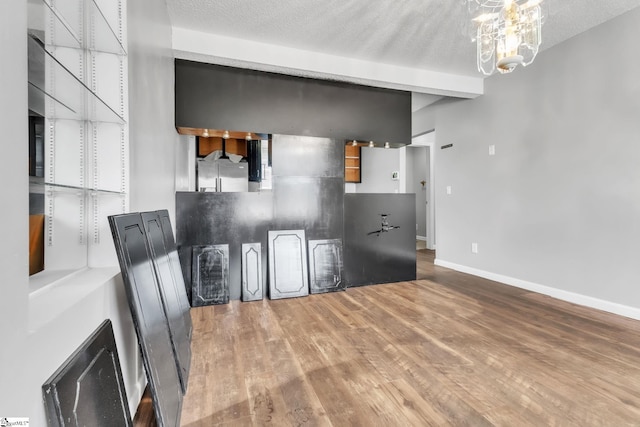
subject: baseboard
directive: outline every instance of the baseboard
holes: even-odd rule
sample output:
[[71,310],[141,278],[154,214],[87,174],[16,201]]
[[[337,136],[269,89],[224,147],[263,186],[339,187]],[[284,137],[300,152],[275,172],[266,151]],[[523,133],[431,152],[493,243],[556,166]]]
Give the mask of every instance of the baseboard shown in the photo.
[[424,236],[420,236],[416,235],[416,240],[422,241],[426,241],[428,239]]
[[565,301],[619,315],[640,321],[640,309],[600,299],[555,288],[502,275],[466,266],[453,263],[439,259],[435,259],[434,264],[443,267],[491,280],[512,286],[550,296]]

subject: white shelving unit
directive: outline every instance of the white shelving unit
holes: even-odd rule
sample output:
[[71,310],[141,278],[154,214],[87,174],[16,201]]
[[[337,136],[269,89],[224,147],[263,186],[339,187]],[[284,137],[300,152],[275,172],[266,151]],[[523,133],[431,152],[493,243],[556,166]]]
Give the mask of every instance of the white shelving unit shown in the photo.
[[32,111],[44,117],[44,178],[31,180],[30,191],[45,194],[45,271],[74,269],[117,265],[106,216],[128,211],[128,186],[129,150],[128,145],[127,60],[123,0],[29,0],[29,106]]

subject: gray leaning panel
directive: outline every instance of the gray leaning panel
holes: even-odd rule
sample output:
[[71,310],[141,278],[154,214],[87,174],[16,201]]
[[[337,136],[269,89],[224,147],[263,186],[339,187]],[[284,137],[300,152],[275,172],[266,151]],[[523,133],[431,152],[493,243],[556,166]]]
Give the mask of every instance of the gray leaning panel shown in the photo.
[[192,266],[193,270],[192,275],[192,307],[220,304],[225,304],[229,302],[229,244],[220,244],[218,245],[194,246],[192,250],[193,255]]
[[158,212],[146,212],[141,214],[152,256],[152,260],[162,301],[168,327],[170,334],[172,347],[183,393],[186,393],[191,360],[191,346],[189,333],[190,325],[186,323],[185,308],[189,306],[186,297],[186,292],[183,284],[179,286],[169,259],[169,248],[167,248],[160,216]]
[[309,248],[310,293],[314,294],[345,290],[345,283],[343,279],[344,272],[343,269],[342,244],[342,239],[325,239],[323,240],[309,240],[308,244]]
[[273,230],[268,232],[269,252],[269,295],[270,299],[275,299],[305,296],[309,293],[308,283],[305,232],[304,230]]
[[241,246],[242,266],[242,301],[251,301],[262,300],[264,291],[262,269],[262,264],[261,243],[246,243]]
[[183,399],[182,391],[171,343],[171,338],[153,265],[152,258],[141,215],[139,213],[113,216],[108,217],[121,269],[127,297],[135,328],[151,393],[157,423],[160,427],[179,426]]
[[168,253],[169,263],[177,288],[182,290],[181,294],[180,303],[184,318],[184,322],[187,328],[188,337],[190,343],[192,338],[193,330],[192,321],[190,311],[191,307],[189,301],[188,290],[185,284],[185,280],[174,237],[169,215],[167,210],[156,211],[160,217],[164,240]]
[[42,386],[48,425],[52,427],[91,426],[100,427],[123,426],[133,426],[130,414],[114,336],[111,321],[106,319]]

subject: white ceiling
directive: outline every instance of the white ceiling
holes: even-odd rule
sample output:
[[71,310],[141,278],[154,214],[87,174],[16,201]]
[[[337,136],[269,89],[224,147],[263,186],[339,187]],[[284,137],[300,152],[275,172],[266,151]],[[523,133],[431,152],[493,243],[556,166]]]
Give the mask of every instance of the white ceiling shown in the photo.
[[[411,68],[465,76],[480,77],[475,65],[475,47],[468,35],[468,18],[465,0],[166,0],[173,27],[181,28],[238,39],[304,50],[319,53]],[[545,0],[547,15],[543,28],[542,51],[599,24],[639,6],[640,0]]]

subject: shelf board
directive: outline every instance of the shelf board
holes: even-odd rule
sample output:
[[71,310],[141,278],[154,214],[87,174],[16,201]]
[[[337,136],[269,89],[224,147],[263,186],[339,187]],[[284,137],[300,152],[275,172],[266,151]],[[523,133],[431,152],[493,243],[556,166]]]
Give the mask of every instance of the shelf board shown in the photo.
[[42,18],[44,22],[37,23],[42,28],[47,28],[47,21],[50,25],[51,34],[55,34],[55,40],[47,40],[43,38],[42,42],[47,46],[58,46],[123,55],[127,53],[119,37],[110,25],[102,10],[95,0],[86,0],[88,25],[85,27],[93,29],[91,34],[83,34],[82,23],[76,22],[74,26],[72,19],[66,19],[73,15],[80,15],[80,10],[66,11],[61,10],[57,3],[51,0],[39,0],[43,8]]
[[[125,124],[125,119],[117,113],[62,64],[50,51],[46,49],[40,40],[32,36],[28,38],[29,58],[29,101],[30,109],[49,119],[58,119],[81,120]],[[45,75],[49,75],[56,84],[47,86]]]
[[92,35],[87,46],[89,50],[120,55],[128,54],[120,39],[108,22],[103,12],[95,0],[89,0],[89,16],[90,22],[89,27],[93,29]]
[[29,192],[34,193],[43,194],[50,191],[54,192],[75,193],[79,192],[90,195],[94,193],[98,195],[114,195],[123,196],[128,193],[112,190],[104,189],[90,188],[72,185],[46,182],[40,178],[36,178],[30,177],[29,184]]

